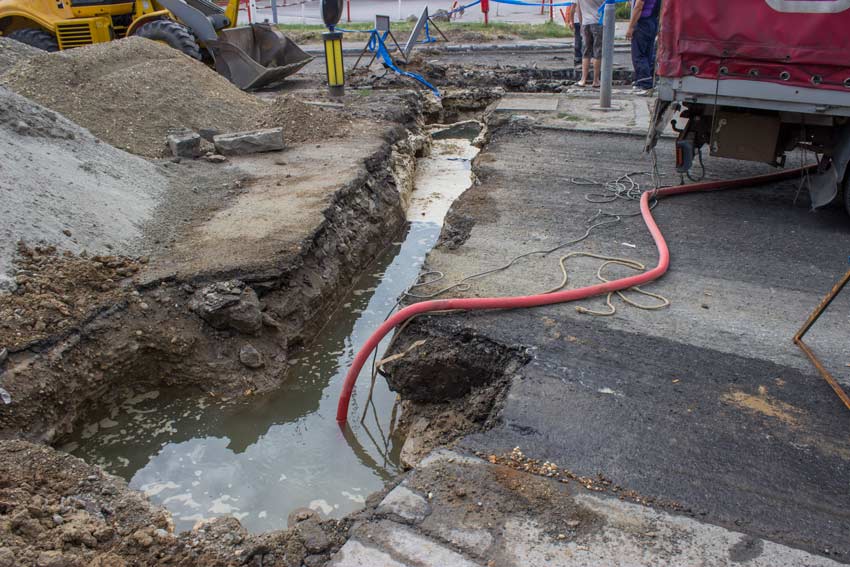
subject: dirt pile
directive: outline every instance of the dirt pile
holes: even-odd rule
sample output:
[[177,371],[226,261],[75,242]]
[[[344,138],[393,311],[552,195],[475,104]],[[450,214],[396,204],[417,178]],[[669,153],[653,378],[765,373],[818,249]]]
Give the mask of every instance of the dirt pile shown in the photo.
[[151,504],[141,493],[128,489],[126,483],[81,460],[48,447],[19,441],[0,441],[0,567],[34,566],[107,567],[176,565],[213,567],[242,565],[272,567],[286,567],[323,564],[342,544],[347,526],[344,522],[318,520],[314,516],[291,519],[291,530],[275,532],[255,537],[249,536],[235,518],[223,518],[204,524],[191,532],[176,535],[172,533],[170,519],[165,511]]
[[43,51],[12,39],[0,37],[0,75],[17,64],[28,60],[37,55],[44,54]]
[[140,251],[141,225],[148,220],[169,183],[157,166],[103,143],[77,124],[0,86],[0,221],[0,290],[15,287],[9,276],[18,243],[53,245],[64,251],[77,253],[137,255]]
[[309,104],[289,95],[283,95],[275,99],[264,121],[264,126],[269,127],[278,126],[283,127],[285,140],[289,144],[296,144],[316,142],[332,138],[340,138],[346,136],[350,131],[355,122],[350,116],[331,107],[325,107],[313,104]]
[[137,37],[83,47],[58,54],[42,54],[18,65],[0,78],[0,83],[70,118],[111,144],[136,154],[152,157],[163,156],[165,149],[165,137],[170,129],[185,128],[195,130],[207,128],[228,132],[254,129],[266,105],[255,97],[240,90],[210,68],[166,45]]
[[14,351],[31,343],[62,331],[85,318],[101,305],[114,303],[128,291],[120,287],[119,282],[135,274],[146,259],[137,260],[116,256],[77,257],[68,252],[57,254],[55,247],[37,247],[31,248],[19,243],[19,259],[16,263],[17,272],[16,281],[18,288],[15,294],[0,294],[0,345]]

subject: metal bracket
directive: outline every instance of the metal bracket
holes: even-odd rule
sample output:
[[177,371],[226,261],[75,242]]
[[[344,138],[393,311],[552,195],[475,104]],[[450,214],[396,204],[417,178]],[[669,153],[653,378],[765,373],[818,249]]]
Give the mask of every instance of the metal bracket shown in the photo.
[[821,302],[793,338],[794,343],[800,347],[823,377],[848,409],[850,409],[850,396],[843,390],[841,386],[826,368],[822,364],[808,345],[803,341],[803,337],[810,329],[830,304],[838,295],[850,280],[850,270],[848,270],[841,279],[831,290]]

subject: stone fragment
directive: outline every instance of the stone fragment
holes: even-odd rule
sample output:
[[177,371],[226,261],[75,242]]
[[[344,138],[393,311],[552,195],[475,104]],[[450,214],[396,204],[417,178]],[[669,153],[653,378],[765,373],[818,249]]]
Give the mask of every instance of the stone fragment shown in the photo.
[[300,537],[305,548],[311,554],[316,554],[321,553],[326,550],[331,546],[331,541],[322,529],[318,519],[312,518],[297,524],[295,529]]
[[223,163],[227,161],[227,159],[225,156],[217,154],[210,154],[205,156],[204,155],[204,160],[211,163]]
[[217,282],[196,291],[190,303],[190,309],[214,328],[221,330],[226,329],[232,329],[245,334],[255,334],[262,328],[263,320],[258,297],[252,288],[237,279],[223,282]]
[[239,357],[240,362],[246,366],[253,369],[262,367],[264,364],[262,355],[252,344],[247,343],[240,348]]
[[166,138],[167,144],[173,156],[180,158],[192,158],[200,156],[200,149],[201,137],[196,133],[187,130],[169,133]]
[[390,492],[384,499],[377,508],[377,512],[383,514],[394,514],[406,520],[413,522],[418,522],[424,520],[430,512],[429,506],[426,500],[421,496],[402,485],[399,485]]
[[215,135],[213,140],[217,152],[224,155],[241,155],[261,152],[276,151],[284,149],[283,128],[275,128],[246,132]]
[[312,509],[304,507],[294,509],[288,516],[287,521],[288,527],[292,528],[297,524],[312,519],[319,520],[320,516],[318,512]]

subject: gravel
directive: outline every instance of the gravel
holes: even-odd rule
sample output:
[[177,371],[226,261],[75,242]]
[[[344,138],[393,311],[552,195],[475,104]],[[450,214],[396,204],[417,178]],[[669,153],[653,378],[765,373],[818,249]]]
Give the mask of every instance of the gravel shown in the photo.
[[137,255],[141,250],[141,224],[147,221],[169,182],[156,165],[105,144],[71,121],[0,86],[0,289],[15,287],[9,277],[18,242],[56,246],[58,250],[80,253]]
[[44,54],[43,51],[12,39],[0,37],[0,76],[17,64],[28,60],[37,55]]
[[269,105],[240,90],[207,66],[166,45],[138,37],[131,38],[93,45],[54,54],[42,53],[17,65],[0,78],[0,83],[73,120],[112,145],[143,156],[160,157],[165,153],[165,139],[170,130],[213,128],[225,133],[255,129]]

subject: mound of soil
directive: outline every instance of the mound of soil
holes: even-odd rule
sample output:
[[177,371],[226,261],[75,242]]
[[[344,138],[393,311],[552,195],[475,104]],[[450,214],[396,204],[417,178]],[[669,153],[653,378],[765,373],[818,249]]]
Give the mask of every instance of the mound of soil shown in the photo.
[[62,331],[85,318],[100,305],[114,303],[128,291],[119,286],[120,281],[133,275],[140,269],[142,261],[116,256],[77,257],[68,252],[58,255],[54,247],[37,247],[29,248],[20,243],[19,251],[20,258],[17,262],[16,293],[0,295],[0,345],[14,351],[18,350],[31,343]]
[[344,137],[349,133],[354,122],[349,115],[331,108],[306,103],[290,95],[282,95],[276,99],[263,122],[264,126],[269,127],[279,126],[283,127],[285,141],[289,144],[311,143],[333,138]]
[[303,565],[324,565],[344,541],[348,525],[343,521],[321,521],[314,515],[293,515],[289,529],[250,537],[235,518],[220,518],[201,525],[191,532],[174,534],[167,511],[151,504],[141,493],[129,489],[124,481],[78,459],[45,446],[19,441],[0,441],[0,567],[36,566],[57,567],[201,566],[206,567],[290,567]]
[[165,138],[169,130],[183,128],[194,129],[211,128],[227,132],[256,129],[260,114],[267,105],[255,97],[240,90],[207,66],[164,44],[137,37],[92,45],[55,54],[42,53],[18,65],[0,77],[0,83],[70,118],[110,144],[134,153],[151,157],[161,157],[165,151]]
[[0,75],[17,64],[28,60],[33,57],[44,53],[43,51],[12,39],[0,37]]
[[84,129],[54,112],[0,86],[0,233],[0,290],[15,287],[8,277],[19,240],[31,245],[40,244],[57,246],[61,250],[76,253],[139,255],[143,223],[150,219],[154,208],[166,191],[168,180],[155,165],[101,142]]

